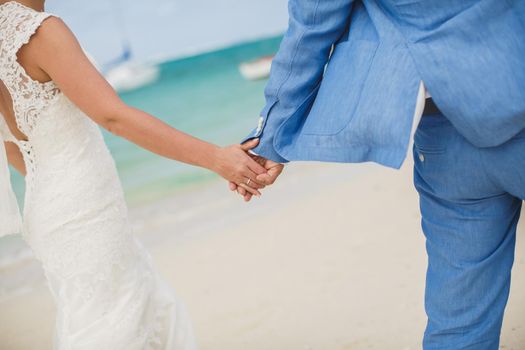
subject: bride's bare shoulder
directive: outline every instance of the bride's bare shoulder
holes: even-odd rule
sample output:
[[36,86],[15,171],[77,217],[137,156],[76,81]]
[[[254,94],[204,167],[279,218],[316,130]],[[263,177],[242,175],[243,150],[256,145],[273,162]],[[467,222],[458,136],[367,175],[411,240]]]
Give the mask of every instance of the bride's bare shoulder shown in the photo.
[[40,26],[39,30],[40,34],[45,35],[61,35],[72,34],[69,28],[65,22],[59,17],[51,15],[44,20]]
[[34,79],[43,82],[47,81],[51,79],[45,68],[51,60],[56,60],[58,56],[67,55],[82,50],[76,38],[64,21],[58,17],[50,16],[44,20],[26,45],[21,48],[18,53],[18,60],[20,64],[26,68],[27,73]]
[[74,35],[63,20],[55,16],[51,16],[44,20],[27,46],[33,46],[45,52],[51,52],[58,49],[66,49],[79,45]]

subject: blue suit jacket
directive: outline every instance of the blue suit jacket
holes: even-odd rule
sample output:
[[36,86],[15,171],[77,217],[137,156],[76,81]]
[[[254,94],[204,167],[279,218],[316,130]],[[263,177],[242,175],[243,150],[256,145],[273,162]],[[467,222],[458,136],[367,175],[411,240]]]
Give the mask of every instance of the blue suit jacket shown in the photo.
[[479,148],[496,146],[506,142],[525,127],[525,0],[289,0],[289,27],[273,63],[270,79],[265,92],[267,101],[257,127],[248,138],[260,137],[261,141],[255,152],[274,161],[311,160],[342,162],[373,161],[391,167],[400,167],[406,156],[420,81],[424,81],[436,104],[462,135]]

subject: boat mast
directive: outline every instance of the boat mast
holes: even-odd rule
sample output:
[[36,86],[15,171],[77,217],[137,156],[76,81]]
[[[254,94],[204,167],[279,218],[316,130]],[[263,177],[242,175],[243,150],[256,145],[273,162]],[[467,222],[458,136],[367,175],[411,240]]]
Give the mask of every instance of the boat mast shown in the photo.
[[122,52],[120,56],[114,60],[108,63],[108,67],[111,67],[130,61],[133,55],[132,52],[132,48],[128,33],[126,29],[126,25],[122,8],[120,0],[110,0],[109,2],[112,10],[112,14],[115,25],[121,41]]

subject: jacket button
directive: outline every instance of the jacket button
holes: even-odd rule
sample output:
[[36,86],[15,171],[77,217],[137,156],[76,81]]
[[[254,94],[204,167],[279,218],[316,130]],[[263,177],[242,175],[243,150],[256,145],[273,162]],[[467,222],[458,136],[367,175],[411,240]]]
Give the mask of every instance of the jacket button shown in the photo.
[[425,156],[421,153],[419,153],[419,160],[422,162],[426,161],[425,160]]
[[259,133],[262,129],[264,121],[264,119],[262,116],[259,120],[256,132]]

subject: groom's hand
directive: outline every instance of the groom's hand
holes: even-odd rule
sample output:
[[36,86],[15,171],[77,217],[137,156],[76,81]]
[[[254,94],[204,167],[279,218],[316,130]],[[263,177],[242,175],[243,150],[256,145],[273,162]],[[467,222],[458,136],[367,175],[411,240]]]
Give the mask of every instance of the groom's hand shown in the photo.
[[[274,184],[276,180],[280,175],[284,169],[284,165],[264,158],[256,155],[251,155],[253,159],[265,168],[267,172],[257,176],[257,182],[266,185],[270,185]],[[234,183],[230,183],[229,186],[231,191],[236,191],[242,196],[243,196],[245,201],[248,202],[252,199],[252,194],[247,191],[243,188],[238,186]]]
[[253,156],[254,159],[268,171],[257,176],[256,180],[260,183],[267,186],[273,185],[282,172],[284,168],[283,164],[272,161],[259,156]]

